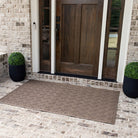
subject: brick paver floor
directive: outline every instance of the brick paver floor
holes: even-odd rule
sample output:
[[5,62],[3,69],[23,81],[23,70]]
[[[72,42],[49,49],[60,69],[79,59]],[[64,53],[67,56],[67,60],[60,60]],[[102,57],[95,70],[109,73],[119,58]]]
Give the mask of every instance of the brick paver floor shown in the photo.
[[[26,109],[18,107],[14,107],[9,105],[0,104],[0,138],[55,138],[107,138],[109,137],[114,138],[118,137],[119,138],[138,138],[138,99],[132,99],[128,98],[121,92],[120,94],[117,115],[117,117],[115,125],[112,125],[98,122],[90,121],[82,119],[74,118],[66,116],[43,112]],[[25,81],[21,83],[17,83],[13,82],[7,77],[3,78],[1,78],[0,83],[0,98],[4,97],[6,95],[11,92],[18,87],[27,81]]]

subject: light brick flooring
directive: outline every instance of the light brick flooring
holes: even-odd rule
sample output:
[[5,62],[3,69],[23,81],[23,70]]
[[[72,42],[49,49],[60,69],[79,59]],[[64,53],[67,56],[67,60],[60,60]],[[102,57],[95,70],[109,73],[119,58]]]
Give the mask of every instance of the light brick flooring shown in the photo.
[[[71,138],[106,138],[110,137],[112,138],[116,137],[121,138],[138,138],[138,99],[130,99],[128,98],[121,92],[119,100],[117,115],[117,117],[115,125],[111,125],[98,122],[90,121],[82,119],[74,118],[66,116],[58,115],[45,112],[41,112],[23,108],[0,104],[0,138],[11,138],[15,137],[20,138]],[[1,98],[9,93],[24,83],[17,83],[13,82],[8,78],[0,78],[0,98]]]

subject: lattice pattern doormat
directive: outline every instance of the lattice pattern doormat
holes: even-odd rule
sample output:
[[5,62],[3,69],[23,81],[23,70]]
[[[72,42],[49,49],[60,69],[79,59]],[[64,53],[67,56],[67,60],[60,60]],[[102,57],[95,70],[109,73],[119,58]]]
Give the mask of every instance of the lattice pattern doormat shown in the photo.
[[68,84],[55,83],[49,82],[37,81],[31,80],[33,81],[29,81],[6,96],[4,98],[0,99],[0,103],[1,103],[27,108],[53,113],[64,115],[85,119],[91,120],[113,124],[115,123],[117,108],[119,96],[119,92],[109,90],[86,87],[76,86]]

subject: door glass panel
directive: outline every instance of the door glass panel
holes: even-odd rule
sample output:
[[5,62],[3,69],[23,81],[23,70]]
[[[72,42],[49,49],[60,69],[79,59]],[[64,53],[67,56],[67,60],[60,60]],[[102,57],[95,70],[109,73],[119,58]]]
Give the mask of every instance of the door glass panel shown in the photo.
[[121,8],[121,0],[112,0],[112,8]]
[[50,55],[49,52],[50,54],[49,41],[49,29],[46,28],[48,27],[43,27],[42,32],[42,45],[43,59],[45,60],[49,60],[50,59]]
[[43,24],[45,25],[49,25],[49,9],[44,9],[44,19]]
[[49,60],[50,59],[49,50],[49,45],[47,43],[43,42],[43,59],[45,60]]
[[50,30],[51,32],[50,23],[50,13],[51,15],[50,10],[50,0],[39,0],[39,10],[40,8],[39,17],[40,33],[40,71],[50,72],[51,60],[51,56],[50,52],[51,54],[50,38]]
[[116,53],[117,55],[118,39],[119,27],[120,15],[121,7],[120,9],[121,5],[121,0],[113,0],[112,3],[111,13],[110,22],[109,30],[108,43],[107,59],[107,67],[115,67],[116,63],[116,57],[117,59]]
[[50,35],[50,21],[49,17],[50,18],[49,14],[50,14],[49,0],[43,0],[42,11],[42,16],[41,14],[42,18],[42,23],[41,30],[42,28],[41,33],[41,48],[42,46],[41,52],[42,56],[42,60],[50,60],[50,38],[49,39]]
[[49,7],[49,0],[44,0],[44,7]]
[[109,37],[108,47],[107,60],[107,66],[110,67],[114,67],[115,66],[116,54],[117,47],[118,37],[118,33],[116,32],[110,32]]

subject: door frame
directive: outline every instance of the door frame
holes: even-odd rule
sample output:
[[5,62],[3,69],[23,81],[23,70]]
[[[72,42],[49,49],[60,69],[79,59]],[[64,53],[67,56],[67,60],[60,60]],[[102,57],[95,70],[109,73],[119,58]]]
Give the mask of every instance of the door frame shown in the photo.
[[[122,29],[121,42],[120,47],[119,60],[117,76],[117,81],[119,82],[123,82],[125,65],[126,65],[127,55],[128,47],[129,37],[131,22],[132,9],[133,5],[133,0],[126,0],[124,9],[124,13]],[[39,62],[40,57],[39,50],[40,52],[39,35],[39,0],[31,0],[31,22],[32,40],[32,72],[39,72],[40,70],[40,60]],[[56,54],[56,0],[51,0],[51,42],[51,74],[55,74],[56,66],[56,58],[55,60]],[[102,79],[103,64],[104,50],[105,35],[106,29],[107,10],[108,6],[108,0],[104,0],[103,14],[101,35],[101,39],[99,59],[99,60],[98,79]]]
[[[56,47],[57,51],[56,60],[56,73],[61,74],[83,76],[88,76],[96,78],[98,77],[98,73],[99,61],[101,33],[102,26],[103,8],[104,3],[103,0],[84,0],[82,3],[82,0],[57,0],[57,5],[56,16],[60,18],[60,22],[58,19],[57,22],[56,22],[60,29],[57,32],[57,36],[59,36],[59,39],[57,39]],[[66,26],[67,22],[70,21],[71,23]],[[88,30],[88,23],[88,21],[89,22],[90,25]],[[85,46],[87,42],[87,46],[85,48]],[[88,10],[90,15],[88,15]],[[69,16],[69,18],[65,17]],[[87,13],[88,16],[86,16]],[[74,16],[74,18],[71,17]],[[87,38],[84,37],[87,36]],[[83,56],[85,55],[86,57]]]

